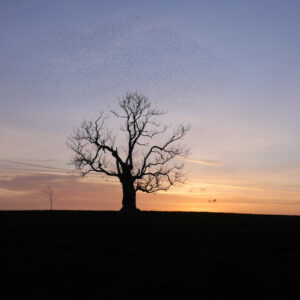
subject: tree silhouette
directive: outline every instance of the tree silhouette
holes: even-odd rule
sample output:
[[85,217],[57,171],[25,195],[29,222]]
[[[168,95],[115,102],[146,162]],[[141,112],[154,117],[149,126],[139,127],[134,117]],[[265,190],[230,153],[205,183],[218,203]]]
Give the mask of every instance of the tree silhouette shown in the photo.
[[80,170],[83,176],[91,172],[95,172],[102,173],[111,177],[117,177],[122,185],[123,190],[122,211],[136,211],[136,192],[140,191],[148,193],[152,193],[163,190],[166,191],[177,182],[182,182],[183,177],[182,172],[183,164],[174,162],[174,158],[181,156],[186,157],[190,151],[178,143],[185,135],[190,126],[179,125],[167,138],[164,138],[170,126],[161,126],[156,118],[166,113],[156,108],[153,108],[151,102],[144,95],[137,93],[129,93],[119,101],[119,111],[111,111],[114,117],[123,121],[122,127],[119,129],[125,133],[126,139],[122,145],[116,145],[116,137],[113,132],[105,127],[105,118],[102,112],[95,121],[85,121],[77,128],[73,130],[73,134],[69,136],[67,143],[68,147],[74,152],[71,162],[77,170]]

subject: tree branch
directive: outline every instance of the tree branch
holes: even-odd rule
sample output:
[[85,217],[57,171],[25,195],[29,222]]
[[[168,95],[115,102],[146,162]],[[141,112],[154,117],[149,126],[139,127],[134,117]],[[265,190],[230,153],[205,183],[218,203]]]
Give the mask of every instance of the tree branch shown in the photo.
[[111,132],[105,128],[105,118],[102,113],[95,121],[84,121],[79,128],[73,130],[73,134],[67,140],[68,147],[75,153],[70,162],[75,165],[76,169],[81,171],[83,176],[91,172],[103,173],[108,176],[118,177],[121,181],[126,177],[129,181],[134,183],[136,191],[142,191],[148,193],[152,193],[162,190],[166,191],[177,182],[181,182],[183,177],[182,172],[183,165],[172,164],[172,161],[177,157],[189,155],[189,150],[179,144],[180,140],[185,136],[190,127],[181,125],[163,142],[154,142],[155,138],[159,140],[159,136],[166,134],[169,128],[168,126],[161,126],[157,118],[166,113],[156,108],[152,108],[151,104],[146,96],[136,93],[128,93],[119,103],[120,111],[112,111],[113,116],[123,121],[123,125],[120,129],[127,134],[127,139],[125,153],[122,153],[122,158],[115,146],[116,137]]

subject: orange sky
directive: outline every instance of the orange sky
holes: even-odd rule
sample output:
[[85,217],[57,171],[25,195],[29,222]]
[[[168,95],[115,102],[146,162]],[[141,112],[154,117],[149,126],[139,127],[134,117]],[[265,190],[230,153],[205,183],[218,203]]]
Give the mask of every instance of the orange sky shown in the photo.
[[[66,175],[59,172],[39,171],[11,170],[0,177],[0,209],[4,210],[43,209],[49,209],[49,200],[44,191],[47,185],[51,183],[55,194],[54,209],[115,210],[120,210],[122,196],[121,185],[117,182],[105,182],[107,178],[96,176],[81,177],[74,175]],[[246,186],[240,186],[225,184],[204,183],[196,180],[189,179],[184,185],[179,185],[168,191],[154,194],[137,193],[137,205],[141,210],[196,211],[223,212],[250,213],[300,215],[300,206],[298,202],[299,192],[293,192],[282,190],[276,190]],[[210,201],[216,199],[216,202]]]

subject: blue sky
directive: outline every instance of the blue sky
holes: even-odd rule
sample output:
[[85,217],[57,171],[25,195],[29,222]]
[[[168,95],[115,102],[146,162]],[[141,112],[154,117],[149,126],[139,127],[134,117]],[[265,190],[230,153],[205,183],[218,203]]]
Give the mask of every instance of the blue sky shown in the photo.
[[[3,208],[18,207],[19,199],[11,183],[8,189],[7,180],[19,182],[19,175],[38,180],[32,173],[42,171],[47,175],[52,169],[37,167],[30,172],[27,163],[68,170],[72,168],[67,164],[70,153],[64,143],[71,130],[85,118],[94,118],[100,110],[108,110],[128,91],[137,90],[147,95],[159,106],[170,111],[164,121],[168,123],[190,123],[192,128],[185,141],[192,149],[192,162],[185,163],[191,182],[174,190],[172,195],[184,195],[186,204],[160,204],[167,209],[237,211],[275,213],[300,213],[300,160],[299,156],[300,140],[299,102],[300,78],[300,34],[300,1],[72,1],[26,0],[22,1],[0,1],[0,99],[1,107],[0,116],[1,130],[0,167],[3,186],[0,195],[0,204]],[[213,207],[205,205],[208,200],[217,197],[221,205]],[[101,202],[90,207],[115,209],[117,204],[101,206]],[[147,198],[148,208],[155,207],[158,197],[153,200]],[[57,182],[59,192],[64,194],[63,187],[59,183],[60,177],[50,179]],[[37,184],[36,197],[43,197],[38,193],[44,182]],[[214,161],[218,164],[203,164],[203,161]],[[37,203],[31,202],[25,207],[35,207]],[[84,202],[77,207],[86,208]],[[70,208],[73,200],[69,195]]]

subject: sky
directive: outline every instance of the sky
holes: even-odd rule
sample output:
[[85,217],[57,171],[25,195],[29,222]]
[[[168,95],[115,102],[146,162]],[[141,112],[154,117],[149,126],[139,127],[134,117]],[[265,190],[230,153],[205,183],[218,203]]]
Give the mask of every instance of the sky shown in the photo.
[[120,184],[105,177],[94,174],[81,178],[69,162],[72,154],[66,145],[67,138],[84,119],[95,119],[101,111],[107,112],[109,126],[117,132],[119,127],[109,112],[127,92],[137,91],[147,96],[153,105],[169,112],[161,120],[168,125],[191,124],[191,129],[182,142],[192,150],[189,159],[185,161],[186,183],[153,195],[137,193],[137,206],[143,210],[201,211],[300,215],[300,99],[300,2],[291,0],[182,1],[170,0],[158,1],[34,0],[0,0],[0,210],[49,209],[49,200],[44,191],[50,183],[55,191],[54,209],[117,210],[121,208],[122,193]]

